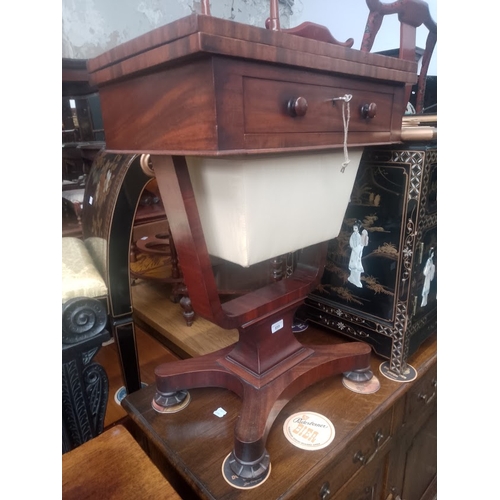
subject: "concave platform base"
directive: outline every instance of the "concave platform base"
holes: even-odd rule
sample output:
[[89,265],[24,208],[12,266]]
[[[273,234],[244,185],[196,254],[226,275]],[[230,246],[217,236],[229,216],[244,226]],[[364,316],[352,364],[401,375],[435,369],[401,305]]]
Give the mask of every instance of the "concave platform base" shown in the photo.
[[273,423],[281,410],[294,396],[307,387],[330,376],[369,367],[371,348],[368,344],[353,342],[342,344],[313,346],[299,344],[292,332],[293,313],[284,316],[284,327],[271,335],[271,328],[276,322],[276,318],[268,318],[256,328],[240,328],[240,340],[234,345],[200,357],[163,364],[156,368],[157,389],[153,404],[157,405],[176,392],[192,388],[219,387],[231,390],[242,399],[241,411],[235,428],[234,445],[230,461],[231,470],[238,476],[245,479],[257,479],[267,474],[270,466],[269,456],[265,447],[268,434]]

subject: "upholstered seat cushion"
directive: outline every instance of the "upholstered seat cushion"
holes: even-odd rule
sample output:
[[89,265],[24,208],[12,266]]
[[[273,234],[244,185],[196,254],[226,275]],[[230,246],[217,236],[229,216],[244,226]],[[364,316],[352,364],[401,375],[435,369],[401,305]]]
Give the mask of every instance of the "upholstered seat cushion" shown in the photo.
[[107,296],[107,288],[102,277],[95,266],[92,258],[83,241],[74,237],[64,237],[62,240],[62,303],[71,298],[83,296],[96,298]]

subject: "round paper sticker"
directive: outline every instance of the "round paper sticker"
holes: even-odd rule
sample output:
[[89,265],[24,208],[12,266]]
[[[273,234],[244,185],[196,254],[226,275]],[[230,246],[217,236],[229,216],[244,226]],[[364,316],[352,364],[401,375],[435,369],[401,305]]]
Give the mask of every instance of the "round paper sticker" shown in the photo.
[[324,416],[314,412],[304,411],[293,414],[287,418],[283,427],[284,434],[288,441],[298,448],[305,450],[316,450],[324,448],[332,442],[335,436],[335,429],[331,421]]

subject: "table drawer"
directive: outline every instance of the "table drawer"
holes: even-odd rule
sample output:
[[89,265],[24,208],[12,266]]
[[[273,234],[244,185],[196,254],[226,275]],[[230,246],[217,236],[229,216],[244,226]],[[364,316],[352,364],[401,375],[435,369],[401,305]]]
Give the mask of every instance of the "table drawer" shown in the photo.
[[[222,150],[270,150],[284,148],[342,147],[347,129],[347,145],[351,147],[373,143],[390,143],[400,140],[401,117],[404,112],[404,85],[394,82],[390,83],[376,80],[313,72],[284,67],[277,68],[271,65],[257,65],[251,62],[231,61],[216,58],[213,62],[215,83],[221,90],[216,99],[218,126],[218,147]],[[341,100],[347,95],[351,96],[349,103]]]
[[[358,436],[351,440],[344,450],[338,454],[330,466],[314,482],[315,487],[310,489],[308,498],[331,498],[337,491],[343,485],[355,474],[365,466],[378,459],[391,435],[392,408],[375,419],[368,425],[363,430]],[[324,486],[327,482],[329,485],[328,489],[330,493],[324,497]]]
[[366,467],[361,470],[345,485],[341,488],[333,498],[325,494],[325,489],[322,494],[319,498],[322,500],[373,500],[381,498],[381,496],[384,480],[384,474],[387,462],[388,452],[386,454],[373,461]]
[[[272,133],[281,134],[340,133],[344,133],[343,106],[345,109],[344,114],[347,120],[347,105],[349,106],[350,118],[347,131],[390,131],[393,94],[389,89],[385,91],[377,91],[377,84],[372,84],[369,88],[361,89],[353,82],[332,78],[332,85],[310,84],[294,82],[245,77],[243,83],[244,131],[248,134],[267,134]],[[377,106],[373,118],[363,116],[361,110],[363,106],[371,104]],[[341,98],[351,94],[351,100],[346,104],[341,100],[332,101],[333,98]]]
[[[289,67],[258,63],[217,56],[193,61],[190,65],[167,68],[129,80],[117,81],[100,89],[107,148],[148,152],[167,150],[174,153],[237,154],[280,152],[290,150],[343,148],[345,139],[344,118],[346,123],[348,147],[354,147],[375,144],[390,144],[400,141],[402,118],[406,108],[403,83],[342,74],[308,71]],[[331,101],[347,94],[352,95],[351,100],[343,106],[343,100]],[[125,99],[130,107],[125,115],[119,112]],[[372,105],[365,118],[361,108]],[[129,116],[141,116],[132,121]]]
[[[345,138],[341,108],[326,100],[349,93],[353,96],[348,142],[349,147],[400,142],[402,121],[407,103],[405,89],[417,82],[417,62],[363,52],[321,41],[208,16],[193,15],[175,21],[117,47],[88,62],[90,82],[99,88],[102,113],[106,132],[106,145],[109,150],[207,156],[280,153],[287,150],[343,148]],[[364,120],[360,114],[360,106],[372,103],[377,105],[376,115]],[[297,106],[289,108],[288,101],[300,97],[306,100],[308,109],[304,115],[305,103],[301,100]],[[297,116],[287,115],[289,109]]]
[[413,420],[423,418],[436,408],[437,402],[437,367],[435,364],[429,371],[422,376],[421,380],[417,380],[415,384],[408,392],[406,400],[405,423],[409,422]]

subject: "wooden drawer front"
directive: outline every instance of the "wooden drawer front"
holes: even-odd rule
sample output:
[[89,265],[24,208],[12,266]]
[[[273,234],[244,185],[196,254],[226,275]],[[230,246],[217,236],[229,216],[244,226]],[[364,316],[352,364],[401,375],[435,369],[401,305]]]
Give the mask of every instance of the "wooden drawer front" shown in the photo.
[[[344,142],[344,119],[348,117],[347,104],[343,113],[343,101],[331,99],[351,94],[353,98],[349,102],[348,147],[362,146],[372,143],[392,143],[400,140],[401,118],[404,112],[404,85],[323,73],[317,73],[288,68],[217,58],[213,59],[215,87],[219,89],[217,96],[218,141],[220,150],[255,150],[270,151],[283,148],[301,148],[342,147]],[[362,117],[361,106],[376,104],[375,117]],[[300,98],[300,104],[293,108],[292,104]]]
[[[344,79],[332,79],[332,83],[338,81],[338,85],[330,86],[253,78],[243,78],[244,130],[246,134],[291,133],[295,134],[320,133],[343,133],[344,129],[342,109],[342,101],[332,101],[332,97],[341,97],[349,94],[353,96],[349,103],[350,111],[349,132],[369,131],[390,131],[393,94],[389,89],[385,92],[376,90],[378,86],[371,84],[369,89],[360,89],[356,82],[349,82]],[[292,116],[292,112],[288,110],[288,103],[293,102],[300,97],[308,103],[304,116]],[[363,118],[360,110],[362,105],[373,103],[377,104],[377,115],[373,118]]]
[[414,415],[420,419],[425,415],[426,416],[435,409],[437,402],[437,367],[435,363],[422,378],[419,382],[417,378],[416,384],[408,391],[406,402],[406,407],[405,422],[409,422]]
[[[310,498],[322,498],[323,493],[319,493],[327,482],[329,485],[329,489],[331,496],[335,494],[337,490],[362,468],[375,460],[377,461],[390,437],[392,417],[392,409],[387,411],[365,427],[361,433],[349,443],[345,450],[339,453],[331,465],[315,482],[314,493]],[[330,496],[326,496],[323,498],[330,498]]]
[[[387,454],[384,456],[380,456],[365,467],[348,482],[331,500],[373,500],[381,498],[381,493],[383,488],[385,467],[387,460]],[[319,496],[320,499],[328,499],[328,496]]]
[[[265,153],[286,148],[342,148],[344,141],[343,101],[331,101],[335,98],[352,95],[349,105],[348,142],[349,147],[399,142],[401,135],[401,118],[405,112],[404,85],[397,82],[389,83],[379,80],[308,71],[215,56],[194,61],[187,66],[170,67],[128,80],[118,80],[100,89],[101,106],[106,134],[106,144],[109,149],[140,152],[165,151],[184,154],[190,152],[239,154],[242,150]],[[307,110],[302,114],[298,105],[295,117],[288,104],[301,97],[307,102]],[[376,104],[376,116],[364,118],[361,112],[361,106]],[[126,112],[123,111],[123,102],[127,102]],[[347,104],[344,115],[347,120]]]

